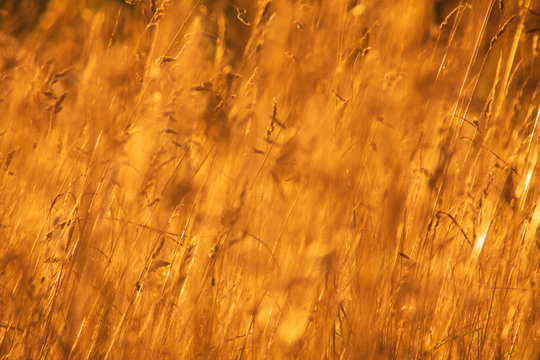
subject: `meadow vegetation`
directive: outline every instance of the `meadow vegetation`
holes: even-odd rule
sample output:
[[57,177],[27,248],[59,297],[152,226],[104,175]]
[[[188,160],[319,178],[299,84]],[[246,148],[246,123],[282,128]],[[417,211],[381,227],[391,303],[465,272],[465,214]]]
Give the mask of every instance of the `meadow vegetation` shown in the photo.
[[537,359],[540,354],[540,141],[538,125],[540,110],[540,2],[490,0],[452,1],[414,0],[130,0],[0,0],[0,359]]

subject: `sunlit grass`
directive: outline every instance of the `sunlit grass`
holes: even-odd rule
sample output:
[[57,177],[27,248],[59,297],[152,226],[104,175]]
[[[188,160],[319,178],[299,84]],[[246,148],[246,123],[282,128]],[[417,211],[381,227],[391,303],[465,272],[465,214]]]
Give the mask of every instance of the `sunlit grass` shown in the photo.
[[404,359],[408,358],[465,359],[535,359],[540,355],[539,250],[540,198],[538,118],[540,113],[539,4],[533,1],[293,1],[122,1],[0,0],[0,356],[5,358],[140,359],[283,359]]

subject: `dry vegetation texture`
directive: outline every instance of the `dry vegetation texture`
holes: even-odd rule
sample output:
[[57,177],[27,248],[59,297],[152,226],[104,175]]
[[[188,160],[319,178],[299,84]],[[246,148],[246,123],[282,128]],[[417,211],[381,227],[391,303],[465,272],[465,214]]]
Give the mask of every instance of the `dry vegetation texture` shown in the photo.
[[322,0],[196,1],[2,0],[0,28],[0,358],[13,359],[537,359],[540,353],[540,128],[539,2],[533,1]]

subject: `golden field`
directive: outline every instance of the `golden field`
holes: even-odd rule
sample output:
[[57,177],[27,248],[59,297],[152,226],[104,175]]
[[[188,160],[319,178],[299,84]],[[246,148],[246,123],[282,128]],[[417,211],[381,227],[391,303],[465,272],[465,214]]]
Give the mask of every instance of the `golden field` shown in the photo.
[[539,1],[317,0],[0,0],[0,359],[537,359],[540,355],[540,85],[540,5]]

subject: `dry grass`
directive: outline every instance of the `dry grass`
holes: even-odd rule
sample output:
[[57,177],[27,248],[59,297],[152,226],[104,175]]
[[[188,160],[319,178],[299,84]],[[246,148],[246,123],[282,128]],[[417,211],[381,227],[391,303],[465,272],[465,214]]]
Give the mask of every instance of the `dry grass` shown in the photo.
[[331,0],[188,1],[2,0],[0,28],[0,357],[12,359],[208,359],[365,359],[537,359],[540,353],[540,141],[538,125],[540,111],[539,2],[530,1]]

